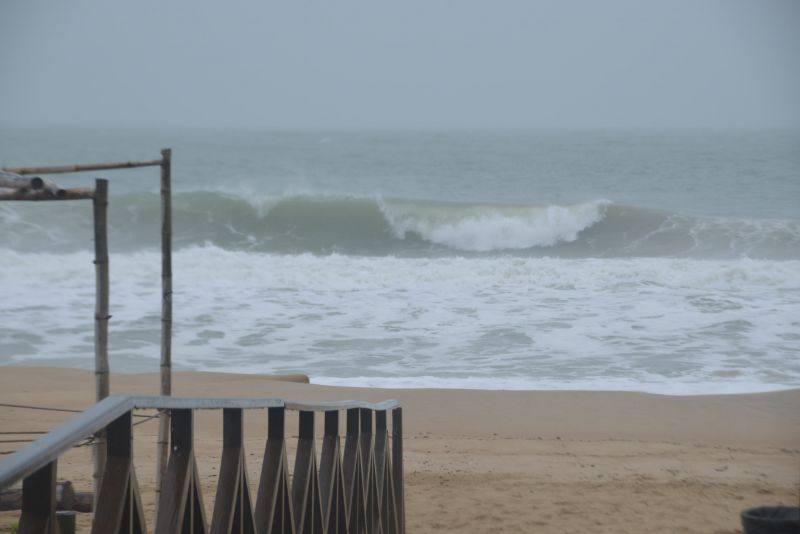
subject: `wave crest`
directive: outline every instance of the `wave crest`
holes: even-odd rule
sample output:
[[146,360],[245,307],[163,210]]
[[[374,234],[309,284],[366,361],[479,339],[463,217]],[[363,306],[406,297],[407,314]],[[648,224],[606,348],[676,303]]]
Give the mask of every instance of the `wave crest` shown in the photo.
[[594,225],[603,218],[608,201],[596,201],[588,203],[565,206],[526,206],[488,205],[474,206],[397,202],[393,203],[381,202],[381,209],[397,239],[404,239],[410,234],[415,234],[425,241],[459,250],[477,252],[486,252],[498,250],[518,250],[536,247],[550,247],[560,242],[574,242],[580,232]]
[[[747,258],[784,260],[800,258],[800,220],[732,219],[688,216],[647,208],[625,206],[602,200],[570,205],[456,203],[391,199],[300,196],[262,198],[207,191],[175,193],[173,200],[174,247],[179,248],[210,244],[226,249],[291,254],[305,253],[380,256],[515,255],[519,256],[592,257],[676,257],[711,259]],[[90,248],[92,236],[91,221],[84,208],[70,203],[50,203],[47,207],[0,205],[0,226],[4,226],[0,247],[20,251],[46,250],[57,252],[70,252]],[[158,195],[138,193],[113,196],[109,210],[110,244],[113,250],[126,252],[159,247],[160,201]]]

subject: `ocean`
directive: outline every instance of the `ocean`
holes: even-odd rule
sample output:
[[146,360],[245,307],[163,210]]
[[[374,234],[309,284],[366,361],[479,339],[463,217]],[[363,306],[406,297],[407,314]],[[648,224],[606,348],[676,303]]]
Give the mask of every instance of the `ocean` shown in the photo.
[[[174,304],[173,362],[177,369],[251,373],[306,373],[314,383],[359,386],[506,389],[630,390],[669,394],[739,393],[800,387],[800,132],[700,132],[374,131],[99,130],[57,128],[0,130],[0,167],[158,158],[161,147],[173,148]],[[93,368],[94,275],[90,202],[0,202],[0,364]],[[110,179],[111,282],[110,360],[112,372],[158,372],[159,364],[160,306],[160,216],[158,168],[52,176],[61,186],[90,186],[96,176]]]

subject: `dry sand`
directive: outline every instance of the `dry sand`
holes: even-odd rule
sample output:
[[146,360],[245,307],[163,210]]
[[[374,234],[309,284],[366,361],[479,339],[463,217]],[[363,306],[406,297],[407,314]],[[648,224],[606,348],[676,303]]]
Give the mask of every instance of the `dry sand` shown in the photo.
[[[738,514],[744,507],[800,503],[800,390],[750,395],[675,397],[613,392],[508,392],[448,390],[384,390],[328,387],[270,380],[262,376],[202,373],[178,373],[173,380],[175,395],[284,397],[292,400],[399,399],[404,405],[407,526],[409,533],[441,532],[646,533],[663,532],[740,533]],[[0,403],[84,409],[93,402],[93,376],[90,372],[62,369],[0,367]],[[206,506],[210,516],[221,447],[221,413],[204,412],[198,416],[195,441]],[[152,513],[156,424],[152,421],[136,427],[136,467],[147,509]],[[0,431],[48,430],[71,416],[62,412],[45,412],[0,406]],[[252,492],[257,486],[266,429],[264,413],[252,412],[246,416],[246,443]],[[67,454],[59,461],[59,478],[71,480],[78,490],[90,490],[90,459],[87,447]],[[156,394],[158,381],[156,375],[114,375],[111,390],[116,394]],[[18,517],[16,513],[0,512],[0,532]],[[0,451],[13,450],[19,444],[2,443]]]

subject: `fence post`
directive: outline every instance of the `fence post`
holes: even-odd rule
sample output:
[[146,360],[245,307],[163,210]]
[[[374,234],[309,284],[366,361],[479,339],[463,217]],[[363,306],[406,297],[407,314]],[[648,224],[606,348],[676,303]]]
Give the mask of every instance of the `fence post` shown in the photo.
[[225,408],[223,412],[223,447],[212,517],[211,534],[251,534],[256,531],[254,522],[253,505],[250,496],[247,471],[245,460],[243,425],[243,409]]
[[48,534],[55,531],[56,491],[56,468],[57,462],[54,460],[27,477],[23,480],[22,509],[19,525],[19,533],[35,533]]
[[398,526],[401,534],[405,534],[405,513],[403,452],[403,438],[402,407],[395,407],[392,412],[392,460],[393,478],[398,518]]
[[255,515],[256,531],[280,534],[292,534],[296,533],[288,471],[288,465],[285,436],[285,407],[270,407],[268,411],[268,434],[257,497]]

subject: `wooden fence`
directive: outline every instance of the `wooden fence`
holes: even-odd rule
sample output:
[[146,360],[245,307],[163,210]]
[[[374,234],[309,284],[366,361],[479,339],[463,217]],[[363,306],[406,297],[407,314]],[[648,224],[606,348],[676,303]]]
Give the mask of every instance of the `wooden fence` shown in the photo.
[[[19,534],[51,534],[57,531],[55,516],[58,457],[85,438],[105,429],[107,453],[103,477],[97,494],[92,533],[147,533],[146,521],[133,464],[132,418],[134,409],[155,409],[171,412],[171,447],[166,473],[162,483],[154,532],[158,534],[192,533],[235,534],[258,533],[307,534],[403,534],[405,530],[402,427],[402,409],[395,400],[374,404],[351,401],[309,404],[280,399],[145,397],[110,397],[106,398],[0,463],[0,490],[22,480],[22,506]],[[223,448],[210,528],[206,518],[193,441],[194,411],[200,409],[223,409]],[[255,501],[249,491],[243,437],[243,410],[266,410],[267,420],[265,453]],[[298,412],[299,433],[291,478],[289,474],[285,420],[287,411]],[[321,455],[317,456],[314,430],[316,414],[325,416]],[[339,416],[341,412],[347,414],[342,448]]]

